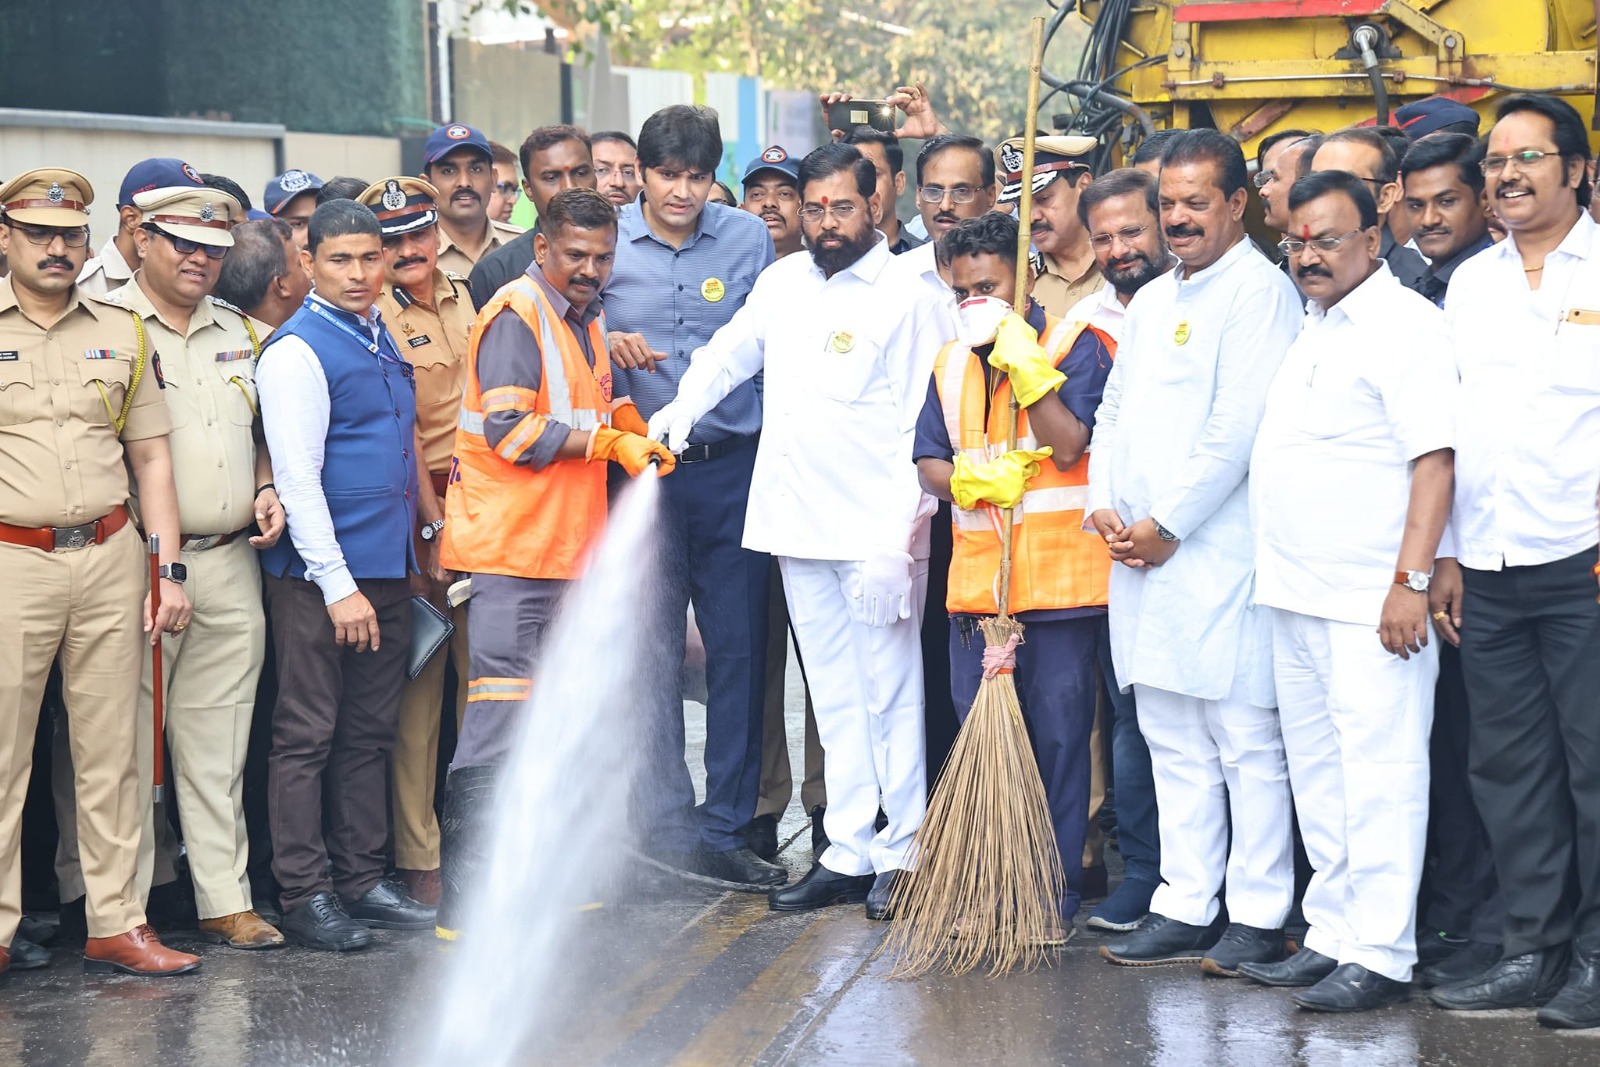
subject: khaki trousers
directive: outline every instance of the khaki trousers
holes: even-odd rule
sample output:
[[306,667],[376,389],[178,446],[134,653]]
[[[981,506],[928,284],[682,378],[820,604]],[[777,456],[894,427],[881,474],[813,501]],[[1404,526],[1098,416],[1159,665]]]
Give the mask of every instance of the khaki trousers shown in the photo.
[[[781,818],[794,794],[785,716],[786,670],[790,637],[789,617],[779,566],[774,559],[771,569],[761,768],[756,817],[769,815]],[[804,718],[805,748],[805,775],[801,790],[802,807],[807,814],[828,802],[823,778],[824,754],[818,733],[810,690],[806,687]]]
[[469,670],[466,603],[448,612],[455,628],[448,648],[437,651],[417,678],[407,682],[401,701],[399,726],[392,753],[391,796],[396,867],[411,870],[434,870],[440,867],[440,832],[434,805],[437,776],[437,762],[447,662],[454,661],[458,683],[455,708],[458,735],[464,714]]
[[33,741],[44,687],[53,660],[61,658],[66,715],[78,726],[71,738],[77,808],[73,822],[81,851],[88,934],[97,937],[118,936],[145,922],[135,882],[140,823],[134,754],[137,694],[132,682],[147,651],[141,624],[144,555],[138,534],[129,524],[102,545],[54,553],[0,543],[0,598],[13,625],[10,637],[0,647],[0,769],[0,945],[10,945],[21,915],[20,819],[31,769]]
[[[264,658],[265,626],[257,551],[243,538],[224,546],[181,553],[189,576],[185,586],[194,614],[184,633],[163,635],[164,732],[171,754],[177,803],[200,919],[215,918],[253,908],[247,872],[248,842],[243,811],[243,773],[257,683]],[[140,807],[143,814],[138,880],[141,897],[147,904],[151,886],[173,881],[176,850],[165,805],[152,805],[151,791],[154,756],[151,658],[142,658],[138,735]],[[80,882],[75,845],[63,834],[56,860],[64,900]],[[57,792],[57,812],[72,811],[71,795]]]

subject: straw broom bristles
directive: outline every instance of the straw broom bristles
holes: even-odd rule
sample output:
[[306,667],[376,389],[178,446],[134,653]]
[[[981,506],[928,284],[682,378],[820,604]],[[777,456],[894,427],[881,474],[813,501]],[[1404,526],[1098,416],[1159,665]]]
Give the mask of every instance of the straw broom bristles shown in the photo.
[[[1064,888],[1063,869],[1046,800],[1011,673],[1002,673],[983,682],[930,798],[927,814],[913,845],[910,865],[915,875],[898,881],[890,904],[895,920],[881,950],[897,958],[892,977],[915,977],[939,968],[960,976],[988,959],[991,978],[1018,968],[1032,970],[1047,958],[1044,935],[1059,922],[1058,909]],[[1023,628],[1008,616],[981,621],[986,646],[1000,646]]]

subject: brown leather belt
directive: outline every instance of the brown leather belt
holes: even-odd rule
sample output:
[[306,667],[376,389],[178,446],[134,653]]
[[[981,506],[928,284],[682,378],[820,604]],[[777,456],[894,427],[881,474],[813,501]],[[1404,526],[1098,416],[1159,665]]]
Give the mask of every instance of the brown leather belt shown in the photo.
[[202,551],[227,545],[246,533],[248,529],[243,529],[220,535],[182,535],[181,546],[185,550]]
[[102,518],[78,526],[29,528],[0,523],[0,542],[30,547],[47,552],[77,549],[93,544],[102,544],[129,522],[129,515],[126,506],[120,506]]

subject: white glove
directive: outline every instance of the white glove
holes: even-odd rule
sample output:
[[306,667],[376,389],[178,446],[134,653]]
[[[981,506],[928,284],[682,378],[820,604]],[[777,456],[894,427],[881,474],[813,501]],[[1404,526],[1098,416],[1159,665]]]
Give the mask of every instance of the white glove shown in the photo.
[[685,406],[674,400],[662,407],[647,422],[647,436],[662,443],[675,454],[681,453],[688,444],[688,438],[696,421]]
[[913,559],[907,552],[895,550],[876,550],[860,564],[860,583],[856,599],[860,600],[863,620],[869,627],[887,627],[899,620],[911,618],[912,577]]

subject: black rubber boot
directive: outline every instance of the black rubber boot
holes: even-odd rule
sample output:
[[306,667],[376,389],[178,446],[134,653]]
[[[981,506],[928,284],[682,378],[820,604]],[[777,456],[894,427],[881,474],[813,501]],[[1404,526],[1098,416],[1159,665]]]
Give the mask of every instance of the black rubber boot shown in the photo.
[[447,776],[442,816],[440,820],[441,846],[441,895],[437,913],[436,930],[439,937],[453,941],[459,932],[469,894],[483,876],[488,862],[489,834],[499,769],[488,766],[476,766],[451,770]]

